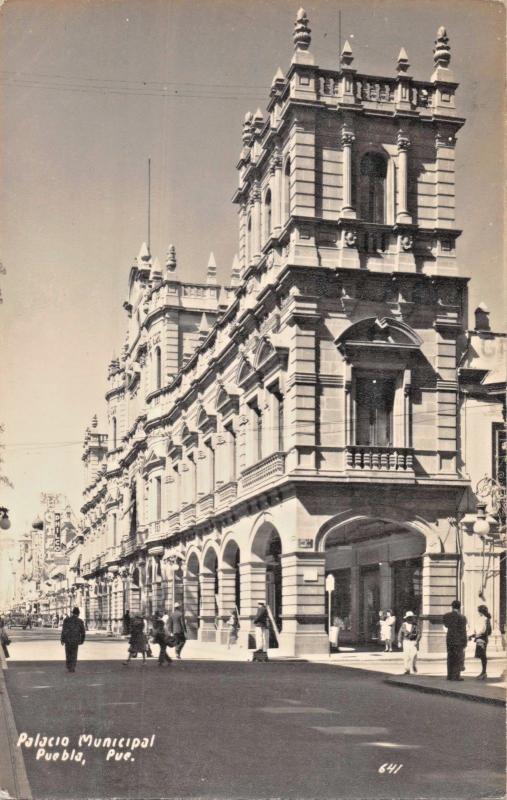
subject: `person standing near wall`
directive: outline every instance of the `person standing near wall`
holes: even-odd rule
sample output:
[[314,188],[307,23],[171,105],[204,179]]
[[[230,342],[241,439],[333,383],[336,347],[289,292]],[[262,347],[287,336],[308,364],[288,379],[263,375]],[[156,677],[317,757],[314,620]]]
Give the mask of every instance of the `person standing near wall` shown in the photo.
[[187,634],[185,619],[179,603],[178,602],[174,604],[174,609],[170,615],[167,624],[168,632],[173,635],[176,642],[175,648],[176,652],[176,658],[181,660],[181,652],[186,642]]
[[467,619],[461,612],[461,604],[459,600],[454,600],[451,605],[451,611],[447,613],[443,617],[443,624],[446,631],[447,659],[447,680],[458,681],[464,681],[460,674],[463,664],[463,651],[467,644]]
[[417,673],[416,661],[418,652],[419,643],[421,636],[421,631],[413,612],[407,611],[404,616],[404,620],[400,628],[398,635],[398,646],[403,649],[404,667],[404,674]]
[[480,659],[482,667],[481,673],[476,678],[480,680],[486,680],[487,676],[487,646],[489,637],[491,634],[491,615],[486,605],[481,605],[477,608],[479,615],[479,621],[474,632],[469,638],[474,639],[476,644],[475,657]]
[[253,660],[268,661],[269,635],[269,620],[268,611],[265,603],[259,600],[257,612],[253,620],[253,624],[255,628],[256,649],[254,653]]

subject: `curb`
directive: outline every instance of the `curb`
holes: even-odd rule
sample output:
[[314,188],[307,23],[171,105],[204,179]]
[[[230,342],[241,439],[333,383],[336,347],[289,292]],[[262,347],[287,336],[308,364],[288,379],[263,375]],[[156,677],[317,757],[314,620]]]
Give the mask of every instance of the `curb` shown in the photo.
[[[0,648],[0,707],[4,713],[0,715],[0,725],[7,741],[7,746],[4,752],[8,756],[11,769],[9,781],[14,790],[14,799],[19,800],[32,800],[32,794],[22,753],[17,746],[18,733],[12,708],[7,689],[4,672],[8,667],[3,653]],[[0,780],[5,781],[3,774]],[[0,737],[3,738],[1,732]]]
[[435,686],[429,686],[410,682],[391,677],[385,677],[384,683],[422,692],[424,693],[444,695],[475,702],[497,705],[503,707],[505,706],[505,700],[500,698],[475,695],[441,687]]

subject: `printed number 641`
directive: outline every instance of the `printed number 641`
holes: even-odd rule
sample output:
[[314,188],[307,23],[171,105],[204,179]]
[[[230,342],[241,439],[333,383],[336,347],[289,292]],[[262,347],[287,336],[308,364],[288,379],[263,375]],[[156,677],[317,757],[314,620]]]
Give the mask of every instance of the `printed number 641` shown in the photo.
[[400,771],[404,764],[388,763],[383,763],[378,770],[379,773],[384,774],[388,773],[391,774],[395,774]]

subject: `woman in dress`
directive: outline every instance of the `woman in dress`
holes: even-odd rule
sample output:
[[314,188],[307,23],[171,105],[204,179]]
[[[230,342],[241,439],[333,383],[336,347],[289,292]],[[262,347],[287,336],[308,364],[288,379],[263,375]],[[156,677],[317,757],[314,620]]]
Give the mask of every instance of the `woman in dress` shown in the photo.
[[380,623],[381,639],[385,646],[385,652],[392,652],[392,647],[395,636],[394,628],[395,628],[396,619],[391,610],[387,610]]
[[474,632],[468,639],[475,639],[476,646],[475,653],[475,657],[480,659],[482,667],[482,671],[476,678],[480,680],[486,680],[487,676],[487,646],[489,637],[491,634],[491,615],[486,605],[481,605],[477,608],[479,615],[479,620]]
[[132,657],[137,657],[137,653],[141,653],[143,658],[143,666],[146,659],[147,643],[147,639],[144,628],[144,619],[140,614],[136,614],[131,620],[131,624],[128,656],[127,661],[122,663],[127,667]]

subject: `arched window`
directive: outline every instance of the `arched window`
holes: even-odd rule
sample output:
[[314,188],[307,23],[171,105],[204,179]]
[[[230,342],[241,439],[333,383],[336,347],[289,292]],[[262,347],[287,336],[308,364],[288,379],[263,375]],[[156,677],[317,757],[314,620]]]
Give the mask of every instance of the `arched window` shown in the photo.
[[283,204],[282,213],[283,221],[286,222],[289,218],[291,209],[290,206],[290,195],[291,187],[290,183],[291,167],[291,161],[289,157],[286,162],[283,179]]
[[155,381],[156,389],[160,389],[162,385],[162,364],[161,349],[157,346],[155,349]]
[[361,218],[367,221],[381,224],[385,224],[386,190],[386,186],[387,164],[386,160],[380,153],[367,153],[362,159],[360,165],[360,184],[359,188],[360,202],[360,212]]
[[117,420],[115,416],[113,416],[112,421],[112,449],[115,450],[117,449]]
[[247,267],[250,263],[252,250],[252,221],[250,213],[247,220],[246,238],[245,245],[246,263]]
[[263,241],[266,242],[269,238],[271,233],[272,227],[272,198],[271,191],[272,190],[268,189],[265,195],[264,206],[264,220]]

